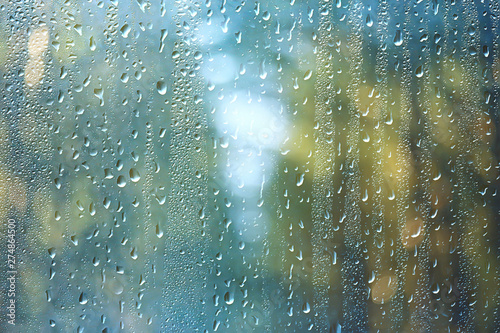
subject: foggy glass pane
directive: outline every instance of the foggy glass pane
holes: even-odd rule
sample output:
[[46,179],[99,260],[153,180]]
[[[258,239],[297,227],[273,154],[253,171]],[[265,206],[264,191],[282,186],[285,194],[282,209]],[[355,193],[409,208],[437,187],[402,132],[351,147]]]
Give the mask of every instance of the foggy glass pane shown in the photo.
[[498,1],[276,0],[130,0],[0,0],[0,168],[1,332],[457,332],[500,332],[500,200],[499,86],[500,82],[500,6]]

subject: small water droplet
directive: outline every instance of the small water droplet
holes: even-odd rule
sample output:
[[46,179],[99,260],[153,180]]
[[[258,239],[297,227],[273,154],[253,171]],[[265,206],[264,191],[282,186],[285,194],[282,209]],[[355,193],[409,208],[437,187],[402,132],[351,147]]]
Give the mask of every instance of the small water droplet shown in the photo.
[[259,69],[259,77],[262,79],[266,79],[267,75],[267,72],[265,66],[265,60],[263,60],[260,62]]
[[305,174],[303,173],[299,173],[301,174],[297,174],[296,179],[296,186],[302,186],[304,182],[305,176]]
[[48,251],[50,258],[54,259],[56,255],[56,250],[53,246],[52,248],[49,248]]
[[156,226],[156,234],[158,238],[162,238],[163,236],[163,231],[158,223]]
[[96,43],[93,37],[93,36],[90,37],[89,46],[91,51],[95,51],[96,49]]
[[312,76],[313,73],[312,70],[308,70],[305,72],[304,79],[305,80],[309,80]]

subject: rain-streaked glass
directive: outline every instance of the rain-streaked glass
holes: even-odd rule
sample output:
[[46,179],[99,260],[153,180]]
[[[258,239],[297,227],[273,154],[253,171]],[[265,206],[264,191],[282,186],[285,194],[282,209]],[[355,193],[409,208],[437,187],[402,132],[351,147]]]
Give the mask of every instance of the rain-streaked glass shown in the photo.
[[415,1],[363,0],[270,0],[266,1],[214,0],[0,0],[0,279],[0,332],[405,332],[498,332],[500,328],[500,181],[499,97],[500,71],[500,3],[492,0],[419,0]]

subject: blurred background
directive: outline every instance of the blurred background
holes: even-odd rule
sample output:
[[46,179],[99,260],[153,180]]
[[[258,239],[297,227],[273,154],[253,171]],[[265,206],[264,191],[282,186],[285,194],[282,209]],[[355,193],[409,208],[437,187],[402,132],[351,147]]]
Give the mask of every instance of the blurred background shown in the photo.
[[[497,1],[277,0],[260,1],[134,0],[4,0],[0,2],[0,220],[2,332],[352,332],[498,332],[500,328],[499,153],[499,37],[500,7]],[[16,221],[16,326],[7,324],[8,287],[8,219]]]

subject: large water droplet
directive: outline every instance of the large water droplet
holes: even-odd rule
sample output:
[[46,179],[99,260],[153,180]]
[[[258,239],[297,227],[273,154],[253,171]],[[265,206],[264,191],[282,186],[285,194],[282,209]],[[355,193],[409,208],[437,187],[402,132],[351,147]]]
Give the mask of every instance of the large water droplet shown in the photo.
[[126,180],[124,176],[123,175],[119,175],[121,176],[118,176],[117,181],[117,185],[122,188],[126,186]]
[[229,291],[230,292],[226,292],[224,296],[224,300],[228,305],[233,304],[234,300],[234,293]]
[[158,81],[156,86],[157,88],[158,93],[161,95],[165,95],[167,91],[167,86],[165,82],[163,81]]
[[83,305],[87,304],[88,300],[87,295],[83,292],[82,292],[79,297],[79,303]]
[[130,178],[132,182],[137,182],[141,179],[140,176],[139,172],[134,168],[131,168],[129,172]]
[[394,39],[394,44],[397,46],[401,46],[403,42],[403,40],[401,30],[396,30],[395,36]]

